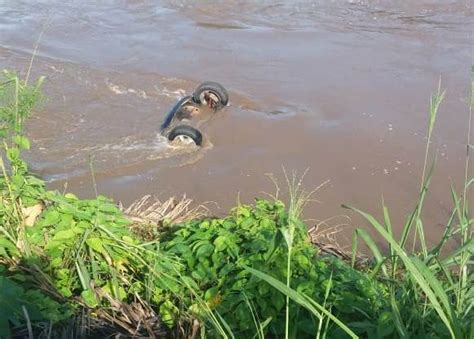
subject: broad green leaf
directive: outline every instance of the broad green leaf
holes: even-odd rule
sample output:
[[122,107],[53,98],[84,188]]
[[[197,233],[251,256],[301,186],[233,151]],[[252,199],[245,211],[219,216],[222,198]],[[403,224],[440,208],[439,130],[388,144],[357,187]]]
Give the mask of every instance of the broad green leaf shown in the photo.
[[7,157],[11,162],[15,162],[20,157],[20,153],[19,149],[15,148],[9,148],[7,152]]
[[98,306],[99,304],[99,303],[94,292],[90,289],[88,289],[81,292],[81,296],[88,307],[94,308]]
[[92,248],[95,251],[99,253],[103,253],[104,250],[103,245],[103,241],[101,238],[97,238],[95,237],[93,238],[89,238],[86,240],[86,244]]
[[221,251],[225,249],[227,247],[226,242],[226,237],[224,236],[219,236],[214,240],[215,250],[217,251]]
[[20,147],[18,148],[28,150],[30,149],[30,143],[29,139],[24,136],[18,135],[17,134],[14,138],[14,142]]
[[56,240],[69,240],[75,238],[76,234],[73,229],[68,229],[70,230],[65,230],[59,231],[54,235],[53,239]]
[[208,243],[201,246],[200,246],[196,252],[196,256],[199,258],[200,257],[208,257],[212,254],[214,250],[214,246],[212,244]]

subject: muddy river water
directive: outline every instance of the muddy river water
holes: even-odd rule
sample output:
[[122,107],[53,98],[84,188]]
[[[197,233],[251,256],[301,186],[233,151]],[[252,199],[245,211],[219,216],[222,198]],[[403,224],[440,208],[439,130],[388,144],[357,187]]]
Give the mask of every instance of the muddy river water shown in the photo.
[[[428,240],[433,241],[440,235],[451,206],[449,188],[452,182],[459,188],[463,179],[470,91],[472,21],[470,1],[427,0],[407,1],[370,0],[364,1],[337,0],[157,1],[48,1],[0,0],[0,67],[26,71],[35,45],[41,35],[31,77],[48,76],[44,88],[47,99],[29,122],[27,128],[33,146],[27,157],[32,170],[46,180],[50,187],[74,192],[84,197],[94,196],[90,165],[92,159],[98,192],[128,203],[146,194],[164,198],[185,193],[199,202],[217,202],[208,206],[217,214],[223,214],[239,200],[245,202],[274,190],[269,173],[282,180],[282,167],[302,173],[309,167],[304,183],[309,190],[330,179],[317,193],[318,202],[308,205],[304,217],[336,224],[349,224],[341,235],[343,243],[353,228],[365,223],[340,207],[341,203],[351,204],[379,216],[382,196],[392,212],[394,227],[398,229],[417,197],[423,162],[430,93],[436,90],[440,77],[447,94],[440,111],[432,147],[438,155],[438,162],[424,215]],[[207,79],[222,83],[229,91],[231,105],[204,124],[205,146],[199,150],[170,147],[164,138],[159,136],[159,127],[166,113],[176,100]]]

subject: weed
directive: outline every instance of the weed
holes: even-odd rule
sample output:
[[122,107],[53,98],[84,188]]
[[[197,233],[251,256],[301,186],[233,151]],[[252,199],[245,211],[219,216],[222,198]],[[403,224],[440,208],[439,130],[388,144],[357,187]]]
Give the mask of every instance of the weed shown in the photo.
[[[164,234],[161,241],[164,250],[181,258],[183,262],[181,276],[192,278],[209,306],[223,317],[236,337],[245,337],[252,336],[254,332],[280,336],[286,334],[286,296],[280,293],[246,267],[262,272],[278,280],[287,280],[288,268],[288,251],[286,242],[280,228],[287,227],[289,216],[283,203],[279,201],[256,200],[255,206],[243,205],[237,206],[225,219],[208,219],[187,222]],[[303,224],[293,236],[291,262],[291,283],[299,293],[304,293],[316,300],[324,300],[328,283],[335,286],[328,291],[327,304],[345,320],[360,321],[365,320],[365,314],[357,312],[358,308],[365,310],[366,314],[377,313],[380,306],[378,301],[384,292],[361,274],[339,261],[326,258],[318,258],[317,249],[309,242]],[[289,304],[289,329],[292,336],[303,337],[310,336],[317,331],[318,323],[309,312],[296,305]],[[180,307],[174,307],[174,319],[180,319]],[[256,318],[260,319],[271,320],[264,328]],[[341,314],[350,310],[352,314],[348,317]],[[334,327],[330,326],[327,332],[334,333]],[[357,295],[346,292],[350,290],[357,291]],[[299,219],[294,222],[302,223]]]
[[[434,161],[427,173],[427,165],[430,143],[438,111],[444,95],[439,86],[437,92],[431,99],[427,142],[419,197],[415,207],[404,227],[400,240],[395,239],[392,229],[388,208],[383,204],[384,223],[378,221],[372,216],[353,207],[348,208],[362,215],[387,243],[389,248],[388,255],[383,255],[374,241],[364,229],[357,229],[354,238],[354,255],[356,250],[357,237],[363,239],[373,254],[377,263],[371,275],[375,277],[381,269],[390,291],[391,311],[397,333],[402,338],[439,335],[455,338],[474,337],[473,329],[470,325],[473,320],[472,306],[474,299],[474,290],[471,285],[473,277],[471,270],[474,242],[472,238],[472,228],[474,220],[470,218],[467,206],[467,197],[472,181],[468,176],[469,152],[467,155],[464,186],[462,200],[452,188],[453,210],[445,228],[445,232],[439,243],[429,249],[424,237],[424,228],[421,213],[434,166]],[[451,238],[460,242],[460,246],[444,257],[441,256],[441,249]],[[415,224],[413,247],[411,251],[407,248],[407,239],[413,224]],[[415,252],[415,246],[418,239],[421,247],[421,253]],[[471,109],[468,122],[471,123]],[[468,136],[468,151],[470,137]],[[401,261],[403,268],[398,265]]]

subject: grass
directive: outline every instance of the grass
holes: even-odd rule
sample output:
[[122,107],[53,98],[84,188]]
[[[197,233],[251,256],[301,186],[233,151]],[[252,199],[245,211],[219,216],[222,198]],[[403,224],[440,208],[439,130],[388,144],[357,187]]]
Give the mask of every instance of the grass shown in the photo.
[[[27,164],[21,159],[21,152],[31,146],[23,131],[24,123],[40,99],[41,79],[30,85],[11,72],[3,72],[0,81],[0,138],[4,157],[0,157],[0,337],[101,337],[115,335],[156,337],[295,338],[395,338],[430,337],[474,338],[474,312],[472,219],[468,197],[474,181],[469,172],[470,128],[468,133],[464,184],[460,195],[452,188],[453,208],[442,238],[434,245],[426,242],[422,212],[435,164],[432,158],[431,142],[438,112],[444,97],[441,85],[431,99],[426,149],[418,199],[399,239],[394,236],[389,207],[382,203],[382,221],[352,206],[345,206],[365,218],[378,235],[377,242],[361,227],[354,232],[352,262],[328,254],[312,244],[301,214],[315,192],[303,189],[302,177],[284,172],[290,198],[287,206],[277,198],[259,199],[252,205],[239,205],[223,218],[212,218],[203,206],[193,208],[189,199],[158,201],[147,196],[125,209],[97,193],[95,199],[82,200],[69,193],[65,194],[47,190],[41,180],[29,174]],[[373,255],[373,261],[355,265],[359,240],[365,242]],[[458,244],[450,251],[446,248],[448,243]],[[471,126],[472,111],[467,118]]]
[[178,200],[172,197],[163,202],[158,199],[154,198],[150,195],[146,195],[132,203],[129,207],[121,207],[122,212],[134,222],[131,228],[134,232],[139,234],[142,238],[150,240],[157,237],[159,230],[170,225],[179,224],[191,219],[201,219],[209,216],[209,211],[204,205],[193,206],[193,200],[184,196]]
[[[382,223],[372,216],[353,207],[347,207],[363,216],[386,242],[389,249],[387,255],[382,255],[377,244],[363,228],[355,231],[354,251],[355,255],[357,237],[362,238],[372,252],[377,263],[376,268],[372,275],[377,275],[379,267],[389,286],[392,314],[397,324],[396,328],[400,337],[409,338],[409,329],[414,326],[414,321],[424,324],[432,318],[433,313],[437,314],[452,338],[474,337],[473,328],[466,325],[473,322],[472,307],[474,301],[473,278],[470,268],[473,264],[472,257],[474,246],[472,235],[474,221],[470,217],[468,207],[468,194],[473,182],[468,176],[470,140],[470,130],[472,118],[471,106],[468,118],[469,124],[467,140],[467,150],[462,200],[452,187],[453,210],[445,228],[444,234],[440,241],[429,249],[424,236],[424,227],[421,214],[435,164],[435,159],[428,170],[428,160],[432,135],[439,107],[445,95],[440,83],[437,93],[432,96],[430,104],[429,124],[422,176],[418,201],[403,228],[401,237],[398,241],[393,234],[388,207],[382,206],[384,218]],[[459,242],[459,246],[444,257],[440,256],[443,247],[450,239]],[[405,303],[417,311],[416,319],[404,316],[399,307]],[[407,245],[407,240],[414,224],[413,245],[410,250]],[[426,334],[426,328],[418,325],[420,334]],[[400,280],[400,274],[406,275],[406,280]],[[421,251],[415,251],[417,243],[419,243]]]

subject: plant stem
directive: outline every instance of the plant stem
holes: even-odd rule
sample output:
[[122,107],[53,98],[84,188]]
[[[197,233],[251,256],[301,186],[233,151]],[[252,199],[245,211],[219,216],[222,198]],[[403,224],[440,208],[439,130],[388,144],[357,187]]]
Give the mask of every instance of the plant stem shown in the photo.
[[[290,246],[288,249],[287,270],[287,278],[286,285],[289,289],[290,288],[291,278],[291,255],[292,249]],[[289,337],[289,306],[290,298],[288,294],[286,297],[286,312],[285,333],[285,338],[288,339]]]
[[[468,174],[469,170],[470,150],[471,146],[470,141],[471,126],[472,120],[472,107],[474,99],[474,92],[471,92],[471,100],[469,109],[468,130],[466,150],[465,171],[464,176],[463,199],[461,210],[461,220],[458,221],[461,228],[461,246],[464,246],[468,242],[471,235],[470,227],[471,225],[470,219],[468,215],[467,198],[469,182]],[[469,257],[464,251],[461,256],[459,267],[458,298],[457,296],[456,309],[458,313],[462,313],[462,307],[464,300],[467,281],[467,262]]]
[[[472,101],[469,109],[468,128],[467,143],[466,150],[465,171],[464,183],[463,198],[463,202],[462,211],[463,216],[466,216],[467,212],[467,194],[469,178],[468,177],[469,170],[470,150],[471,146],[470,141],[471,128],[472,120]],[[470,100],[473,101],[474,97]]]
[[[420,186],[420,195],[425,188],[425,179],[426,175],[427,163],[430,147],[431,142],[432,134],[437,117],[438,110],[440,105],[443,100],[445,95],[445,91],[441,92],[441,79],[439,80],[438,89],[436,95],[432,95],[430,102],[430,109],[429,124],[427,141],[425,149],[424,161],[421,181]],[[427,250],[422,226],[420,228],[420,223],[421,205],[417,210],[415,220],[416,226],[415,224],[412,252],[416,251],[415,250],[417,239],[417,231],[419,231],[420,242],[425,258],[427,255]]]

